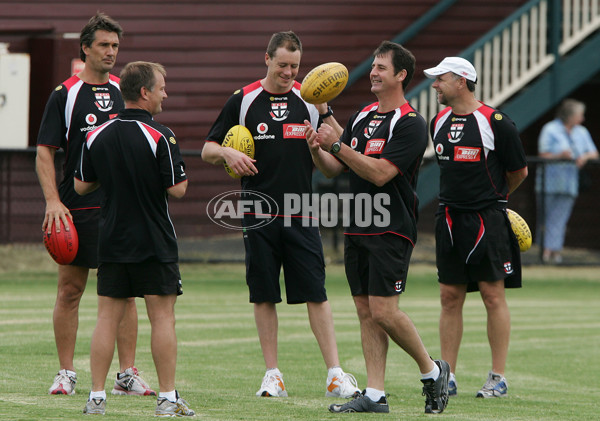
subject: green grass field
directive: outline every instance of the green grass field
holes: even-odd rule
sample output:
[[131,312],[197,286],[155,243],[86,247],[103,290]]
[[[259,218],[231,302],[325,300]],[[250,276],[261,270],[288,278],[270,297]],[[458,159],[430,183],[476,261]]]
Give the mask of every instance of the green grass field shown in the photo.
[[[337,400],[324,397],[326,370],[308,323],[305,306],[278,305],[280,319],[279,360],[290,397],[278,399],[256,398],[255,393],[265,372],[244,277],[244,268],[239,265],[181,265],[185,291],[176,304],[178,347],[177,388],[202,420],[271,420],[288,419],[319,420],[350,419],[355,420],[392,419],[413,420],[434,417],[457,420],[597,420],[600,416],[600,373],[597,363],[600,347],[600,282],[595,269],[555,269],[525,268],[525,288],[507,292],[513,323],[510,351],[506,376],[509,382],[509,398],[493,400],[474,399],[475,394],[485,380],[490,364],[485,325],[485,312],[479,296],[470,294],[465,305],[465,330],[457,372],[459,395],[451,399],[447,410],[441,415],[425,415],[417,365],[397,347],[391,345],[387,365],[386,390],[389,394],[390,414],[330,414],[326,408]],[[14,271],[5,264],[0,274],[0,420],[80,419],[90,386],[89,355],[90,341],[96,317],[95,272],[91,276],[81,305],[79,333],[75,359],[78,376],[77,394],[73,396],[48,396],[47,391],[58,368],[51,320],[56,291],[55,267],[45,264],[36,270],[26,266]],[[343,368],[355,375],[362,389],[366,381],[357,320],[341,266],[329,266],[327,288],[333,309],[340,356]],[[399,305],[412,317],[431,355],[439,358],[438,324],[439,310],[438,290],[434,267],[414,266],[409,277],[407,290]],[[155,405],[154,398],[113,396],[109,395],[105,419],[152,419]],[[150,328],[143,301],[138,299],[140,323],[136,366],[153,387],[158,385],[150,351]],[[109,393],[117,366],[115,357],[106,388]]]

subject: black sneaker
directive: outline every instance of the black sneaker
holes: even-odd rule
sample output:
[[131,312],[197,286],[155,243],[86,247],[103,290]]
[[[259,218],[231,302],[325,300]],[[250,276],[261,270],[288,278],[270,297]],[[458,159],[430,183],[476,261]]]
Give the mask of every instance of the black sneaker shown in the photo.
[[423,387],[423,394],[426,398],[425,405],[425,413],[441,413],[446,408],[448,401],[448,386],[450,370],[449,364],[446,361],[440,360],[433,361],[438,365],[440,372],[438,379],[434,381],[433,379],[422,379]]
[[376,402],[365,396],[363,391],[362,393],[358,392],[355,393],[352,400],[342,404],[333,404],[329,406],[329,411],[335,413],[367,412],[380,413],[389,413],[389,407],[385,396],[382,397]]

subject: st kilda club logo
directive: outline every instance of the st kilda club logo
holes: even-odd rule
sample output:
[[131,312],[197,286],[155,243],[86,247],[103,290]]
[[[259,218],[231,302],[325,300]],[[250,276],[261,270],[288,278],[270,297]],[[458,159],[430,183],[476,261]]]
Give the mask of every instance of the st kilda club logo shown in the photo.
[[371,137],[375,131],[379,126],[382,122],[382,120],[371,120],[368,125],[364,130],[364,135],[367,139]]
[[286,119],[289,114],[288,106],[287,102],[272,102],[271,105],[271,112],[269,113],[273,120],[277,121],[281,121]]
[[450,128],[449,132],[448,133],[448,141],[452,143],[456,143],[460,141],[464,135],[463,128],[464,130],[464,124],[460,123],[453,123]]
[[105,112],[110,111],[113,107],[114,101],[111,100],[110,93],[108,92],[96,92],[94,93],[96,101],[94,103],[99,110],[103,112]]

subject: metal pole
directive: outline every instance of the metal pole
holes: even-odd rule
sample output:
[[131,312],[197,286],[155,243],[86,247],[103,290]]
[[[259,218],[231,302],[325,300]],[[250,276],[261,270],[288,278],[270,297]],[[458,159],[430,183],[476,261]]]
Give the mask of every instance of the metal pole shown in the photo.
[[541,181],[540,204],[539,216],[540,218],[539,225],[540,229],[539,238],[540,245],[539,255],[539,259],[542,264],[545,264],[543,257],[545,238],[546,232],[545,221],[546,215],[545,217],[546,188],[545,171],[546,163],[542,161],[543,162],[539,162],[539,170],[541,174]]
[[[555,87],[559,86],[559,69],[560,55],[559,50],[561,41],[562,21],[562,0],[552,0],[551,4],[550,13],[549,37],[550,39],[549,47],[551,52],[554,56],[554,60],[551,72],[552,86]],[[552,103],[556,103],[560,100],[559,96],[558,89],[553,89],[550,94]]]

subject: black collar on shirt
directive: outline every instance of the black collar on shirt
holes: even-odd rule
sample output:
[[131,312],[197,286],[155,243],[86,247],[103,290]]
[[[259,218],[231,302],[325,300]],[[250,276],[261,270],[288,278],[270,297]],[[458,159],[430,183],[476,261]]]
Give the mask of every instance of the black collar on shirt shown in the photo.
[[151,113],[143,109],[135,108],[125,108],[119,112],[119,118],[124,119],[140,119],[140,118],[144,119],[148,118],[153,119]]

